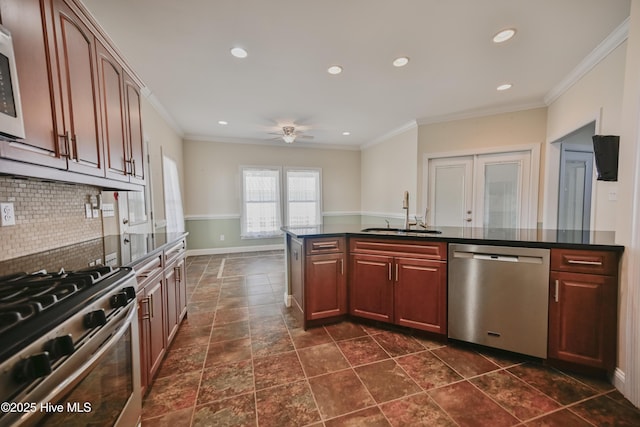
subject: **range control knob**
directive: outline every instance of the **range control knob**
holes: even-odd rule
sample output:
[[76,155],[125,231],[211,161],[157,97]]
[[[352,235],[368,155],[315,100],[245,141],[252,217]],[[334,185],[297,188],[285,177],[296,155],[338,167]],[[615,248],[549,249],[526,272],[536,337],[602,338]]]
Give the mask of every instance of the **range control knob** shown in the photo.
[[89,329],[92,329],[97,327],[102,326],[107,322],[105,311],[102,309],[93,311],[86,314],[84,318],[84,326]]
[[126,294],[127,298],[128,301],[132,300],[136,298],[136,290],[133,286],[129,286],[122,289],[122,291]]
[[126,306],[128,302],[128,300],[126,292],[122,291],[120,292],[115,294],[111,296],[110,300],[110,304],[112,308],[116,309],[117,308]]
[[49,341],[45,344],[44,349],[49,353],[50,359],[55,360],[63,356],[67,356],[72,354],[75,350],[75,349],[72,337],[70,334],[58,337],[57,337]]
[[50,374],[52,371],[50,358],[48,352],[44,352],[32,355],[27,358],[22,360],[17,364],[13,373],[14,379],[18,382],[30,382],[40,377],[43,377]]

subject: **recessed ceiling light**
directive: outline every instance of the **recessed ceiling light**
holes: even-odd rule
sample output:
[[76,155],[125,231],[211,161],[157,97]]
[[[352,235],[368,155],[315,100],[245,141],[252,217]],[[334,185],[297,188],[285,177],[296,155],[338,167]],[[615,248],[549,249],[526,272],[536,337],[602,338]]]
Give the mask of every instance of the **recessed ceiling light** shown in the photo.
[[219,120],[218,123],[220,125],[228,125],[228,122],[224,120]]
[[409,58],[407,57],[399,57],[395,59],[394,58],[393,65],[396,67],[402,67],[408,64],[409,60]]
[[507,41],[511,39],[516,33],[516,29],[512,28],[508,28],[508,29],[501,30],[501,31],[494,35],[493,39],[492,39],[494,43],[502,43]]
[[248,52],[244,49],[240,47],[235,47],[230,50],[230,51],[233,56],[237,58],[245,58],[248,56]]
[[509,83],[499,85],[496,89],[498,91],[504,91],[509,89],[512,88],[513,85]]
[[327,71],[328,73],[334,75],[340,74],[343,70],[341,66],[335,65],[331,66],[327,69]]
[[341,135],[345,136],[349,136],[351,133],[349,131],[345,131],[341,133],[343,134]]

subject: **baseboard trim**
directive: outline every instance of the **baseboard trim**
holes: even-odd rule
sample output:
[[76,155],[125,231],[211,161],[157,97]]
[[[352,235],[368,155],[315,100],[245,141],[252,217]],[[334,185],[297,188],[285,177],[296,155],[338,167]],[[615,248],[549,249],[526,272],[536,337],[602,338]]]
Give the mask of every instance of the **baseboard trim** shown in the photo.
[[616,388],[618,391],[623,392],[625,388],[625,372],[620,369],[621,368],[616,368],[613,374],[612,383]]
[[242,246],[234,247],[213,248],[197,249],[187,249],[187,256],[217,255],[222,254],[232,253],[251,252],[255,252],[275,250],[284,250],[284,244],[275,244],[271,245]]

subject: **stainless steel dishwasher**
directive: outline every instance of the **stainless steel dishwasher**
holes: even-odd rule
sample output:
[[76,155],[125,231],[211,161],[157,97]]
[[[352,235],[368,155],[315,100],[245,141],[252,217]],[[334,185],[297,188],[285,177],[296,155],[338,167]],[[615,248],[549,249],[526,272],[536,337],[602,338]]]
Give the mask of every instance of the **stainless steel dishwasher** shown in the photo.
[[525,248],[482,245],[450,244],[448,263],[448,334],[450,338],[542,358],[547,357],[548,304],[549,262],[549,249]]

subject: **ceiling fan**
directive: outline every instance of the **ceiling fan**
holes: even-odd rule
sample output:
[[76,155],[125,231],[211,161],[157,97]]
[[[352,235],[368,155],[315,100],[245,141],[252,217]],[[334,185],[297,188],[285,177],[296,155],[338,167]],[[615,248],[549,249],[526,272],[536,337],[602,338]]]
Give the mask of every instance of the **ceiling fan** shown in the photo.
[[308,135],[304,135],[304,133],[300,131],[296,131],[295,126],[282,126],[282,132],[272,133],[274,135],[278,135],[278,137],[273,139],[282,139],[285,143],[290,144],[294,143],[298,139],[313,139],[313,136]]

